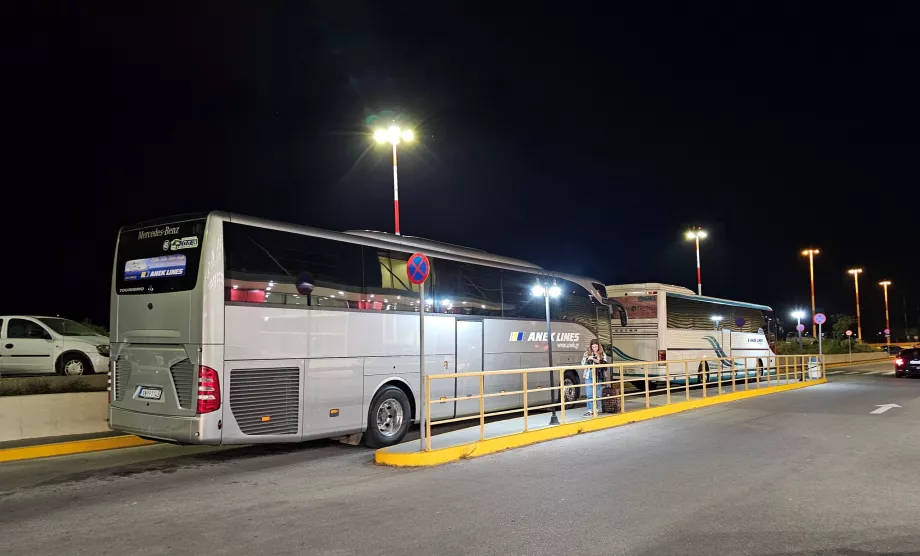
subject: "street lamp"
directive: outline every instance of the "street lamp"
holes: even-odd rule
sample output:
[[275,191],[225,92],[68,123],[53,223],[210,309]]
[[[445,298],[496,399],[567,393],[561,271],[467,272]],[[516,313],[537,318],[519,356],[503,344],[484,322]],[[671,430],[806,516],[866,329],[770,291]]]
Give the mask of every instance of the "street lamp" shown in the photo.
[[857,324],[858,329],[857,332],[858,340],[862,342],[861,325],[861,319],[859,299],[858,278],[859,274],[864,271],[860,268],[856,268],[854,269],[850,269],[846,272],[853,275],[854,279],[855,291],[856,302]]
[[890,356],[890,336],[891,334],[889,318],[888,291],[888,287],[893,283],[890,281],[886,280],[878,283],[883,287],[884,293],[885,310],[886,334],[886,342],[888,346],[888,352]]
[[696,261],[698,284],[698,295],[702,295],[701,280],[700,257],[700,240],[707,238],[707,233],[701,229],[697,228],[697,229],[686,232],[686,238],[689,240],[694,240],[696,249]]
[[802,340],[801,331],[799,330],[801,323],[801,319],[805,317],[805,312],[800,310],[795,310],[797,311],[792,312],[792,316],[797,319],[797,325],[796,329],[799,346],[801,349],[802,345]]
[[397,160],[397,146],[401,141],[410,142],[414,140],[414,131],[407,129],[402,129],[398,126],[394,125],[386,129],[379,129],[375,131],[374,136],[375,140],[379,143],[388,143],[392,144],[393,164],[394,208],[395,226],[395,234],[400,236],[399,212],[398,189]]
[[715,330],[719,330],[719,325],[720,321],[724,319],[724,317],[715,315],[710,317],[710,320],[714,321],[715,325]]
[[[809,256],[810,270],[811,298],[811,307],[813,316],[816,312],[814,278],[814,255],[819,254],[819,249],[810,248],[802,251],[802,256]],[[813,321],[812,325],[813,333],[813,337],[817,336],[816,324]]]
[[[552,285],[548,285],[548,280],[542,281],[533,286],[531,292],[534,297],[543,297],[545,301],[545,309],[547,340],[547,346],[549,367],[553,367],[552,344],[552,338],[550,312],[550,298],[560,297],[561,293],[561,289],[553,280]],[[554,373],[551,369],[550,374],[550,383],[552,411],[549,425],[555,425],[559,424],[555,407]]]

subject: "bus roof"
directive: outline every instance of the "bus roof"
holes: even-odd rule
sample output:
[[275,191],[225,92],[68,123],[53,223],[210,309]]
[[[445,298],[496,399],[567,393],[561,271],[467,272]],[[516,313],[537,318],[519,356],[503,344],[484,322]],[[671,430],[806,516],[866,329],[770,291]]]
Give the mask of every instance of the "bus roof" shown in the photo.
[[405,238],[379,232],[359,233],[338,232],[233,213],[213,211],[210,215],[232,222],[282,231],[371,246],[402,251],[414,244],[428,255],[473,264],[484,264],[488,266],[538,275],[545,275],[577,283],[593,295],[600,302],[606,306],[603,283],[596,279],[571,274],[549,271],[530,263],[477,250],[420,238]]
[[674,292],[667,292],[665,295],[679,298],[699,301],[703,301],[715,304],[741,307],[757,309],[767,311],[773,311],[773,309],[769,306],[718,298],[698,295],[693,293],[689,294]]
[[483,250],[412,236],[405,236],[370,230],[351,230],[344,233],[375,239],[380,239],[414,249],[428,250],[435,249],[447,253],[452,253],[486,259],[492,261],[543,270],[538,265],[518,259],[489,253]]
[[701,296],[695,293],[690,289],[685,287],[660,283],[635,283],[633,284],[607,285],[608,294],[612,296],[616,293],[625,293],[637,295],[647,295],[653,292],[662,292],[670,296],[693,300],[703,301],[715,304],[735,306],[758,309],[768,311],[774,311],[769,306],[705,296]]

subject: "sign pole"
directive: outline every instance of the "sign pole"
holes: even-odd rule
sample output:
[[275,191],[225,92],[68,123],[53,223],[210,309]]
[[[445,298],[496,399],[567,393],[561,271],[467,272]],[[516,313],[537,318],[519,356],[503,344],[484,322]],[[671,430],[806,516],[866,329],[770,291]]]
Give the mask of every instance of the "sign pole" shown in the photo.
[[420,399],[419,408],[420,438],[420,451],[426,451],[426,432],[429,395],[426,378],[425,367],[424,337],[425,319],[425,308],[426,304],[424,283],[430,274],[430,262],[424,254],[417,252],[409,257],[406,268],[407,277],[412,285],[419,285],[419,387],[417,391]]
[[814,378],[820,378],[825,377],[825,368],[823,358],[823,348],[822,341],[823,339],[822,326],[826,321],[826,315],[822,313],[815,313],[813,316],[813,323],[818,325],[819,352],[819,358],[818,363],[820,370],[819,376]]
[[424,282],[419,284],[419,313],[420,317],[419,321],[420,355],[420,385],[419,389],[422,399],[420,414],[420,451],[425,451],[426,447],[426,422],[427,408],[429,396],[426,387],[424,357],[424,335],[425,293]]
[[823,336],[822,331],[822,324],[818,324],[819,353],[819,358],[822,371],[821,375],[824,376],[824,370],[825,370],[823,357],[822,336]]

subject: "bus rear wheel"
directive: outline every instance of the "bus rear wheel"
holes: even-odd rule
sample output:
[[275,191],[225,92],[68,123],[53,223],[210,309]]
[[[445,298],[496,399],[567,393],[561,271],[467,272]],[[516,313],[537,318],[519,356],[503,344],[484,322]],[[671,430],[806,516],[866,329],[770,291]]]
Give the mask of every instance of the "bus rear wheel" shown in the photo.
[[566,371],[564,374],[564,401],[570,404],[578,400],[581,394],[579,386],[580,382],[577,373],[573,371]]
[[395,386],[386,386],[376,394],[369,408],[367,426],[364,441],[367,446],[373,448],[381,448],[397,444],[405,437],[412,419],[411,407],[408,398],[403,390]]

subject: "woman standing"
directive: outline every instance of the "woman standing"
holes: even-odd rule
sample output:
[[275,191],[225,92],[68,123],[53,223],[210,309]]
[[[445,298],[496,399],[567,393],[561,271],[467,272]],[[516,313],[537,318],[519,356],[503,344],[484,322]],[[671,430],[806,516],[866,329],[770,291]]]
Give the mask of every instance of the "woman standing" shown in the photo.
[[[592,401],[592,397],[597,398],[602,396],[602,386],[594,386],[594,382],[605,382],[606,368],[586,368],[584,370],[583,377],[586,388],[587,404],[587,410],[583,416],[594,416],[594,405]],[[597,339],[592,339],[588,349],[585,353],[581,365],[600,364],[607,363],[607,357],[605,352],[601,348]]]

